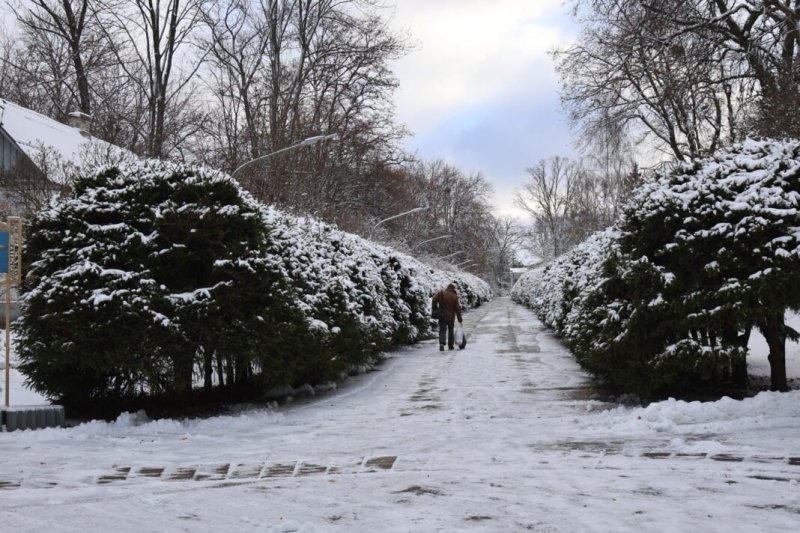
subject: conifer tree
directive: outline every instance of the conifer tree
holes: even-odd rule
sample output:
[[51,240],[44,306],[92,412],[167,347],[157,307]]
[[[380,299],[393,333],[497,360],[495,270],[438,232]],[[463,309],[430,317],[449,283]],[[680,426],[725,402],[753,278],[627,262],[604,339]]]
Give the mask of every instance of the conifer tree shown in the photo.
[[213,367],[220,368],[219,383],[245,376],[257,365],[263,370],[271,365],[282,368],[288,350],[278,336],[263,334],[276,328],[304,329],[304,318],[289,306],[291,292],[273,258],[264,253],[265,228],[258,206],[231,180],[222,173],[153,161],[128,169],[111,168],[79,178],[69,198],[56,202],[30,222],[26,256],[37,259],[30,265],[31,280],[24,287],[25,312],[18,324],[21,368],[35,389],[68,403],[81,404],[108,397],[190,391],[195,373],[202,366],[206,387],[211,387]]
[[800,287],[795,281],[800,273],[798,200],[800,196],[800,142],[749,141],[704,160],[681,164],[639,190],[629,203],[619,224],[618,252],[603,263],[606,279],[586,295],[574,343],[577,354],[592,369],[618,383],[635,383],[644,390],[683,383],[688,379],[734,379],[742,386],[746,372],[745,359],[750,328],[757,327],[768,340],[772,390],[787,390],[785,363],[785,339],[797,334],[784,323],[785,311],[800,308]]

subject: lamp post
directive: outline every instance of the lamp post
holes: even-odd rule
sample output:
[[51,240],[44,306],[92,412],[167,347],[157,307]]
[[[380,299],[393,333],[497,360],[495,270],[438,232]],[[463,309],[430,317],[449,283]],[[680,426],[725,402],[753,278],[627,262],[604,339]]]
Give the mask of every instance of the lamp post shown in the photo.
[[456,255],[464,252],[463,250],[444,256],[437,259],[443,260],[447,259]]
[[231,179],[243,168],[253,163],[257,162],[298,147],[306,146],[310,146],[318,142],[328,140],[337,140],[340,136],[335,133],[333,134],[329,134],[310,137],[305,139],[299,143],[284,148],[263,156],[258,157],[244,163],[235,169],[231,174]]
[[428,209],[428,207],[418,207],[408,211],[389,217],[378,222],[370,231],[369,235],[371,240],[373,232],[377,227],[386,222],[400,217],[414,213]]
[[452,235],[447,234],[449,235],[444,235],[430,239],[421,242],[415,245],[410,249],[413,250],[422,245],[427,243],[446,238],[452,237]]

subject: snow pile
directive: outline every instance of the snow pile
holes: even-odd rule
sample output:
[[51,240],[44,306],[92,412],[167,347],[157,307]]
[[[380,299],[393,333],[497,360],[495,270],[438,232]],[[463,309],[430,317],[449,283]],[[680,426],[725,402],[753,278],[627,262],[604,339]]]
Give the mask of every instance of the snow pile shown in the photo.
[[739,428],[763,429],[793,427],[796,423],[800,405],[800,391],[791,391],[787,393],[769,392],[761,392],[755,397],[737,400],[726,397],[714,402],[683,401],[672,398],[643,407],[634,408],[622,407],[604,411],[598,415],[599,419],[588,426],[586,433],[616,435],[644,435],[656,433],[672,433],[678,435],[705,435],[710,433],[734,432]]

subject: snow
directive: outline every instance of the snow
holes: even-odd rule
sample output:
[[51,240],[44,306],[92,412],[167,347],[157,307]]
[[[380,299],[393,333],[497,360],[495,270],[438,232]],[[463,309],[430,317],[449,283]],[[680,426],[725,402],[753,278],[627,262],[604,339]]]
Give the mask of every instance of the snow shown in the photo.
[[62,123],[6,100],[0,99],[0,126],[27,156],[39,166],[44,160],[52,170],[48,177],[58,183],[64,183],[69,179],[68,174],[77,167],[85,167],[99,162],[124,161],[131,162],[137,159],[135,155],[124,149],[83,133],[77,128]]
[[[796,530],[800,519],[800,391],[761,394],[741,401],[726,399],[706,403],[669,400],[644,406],[609,397],[589,380],[558,340],[528,310],[501,297],[465,314],[468,349],[439,353],[434,339],[395,352],[378,368],[284,405],[242,406],[223,416],[191,420],[150,420],[145,413],[124,414],[111,423],[96,421],[70,428],[0,433],[0,520],[9,531],[120,532],[234,531],[316,533],[339,531],[366,532],[540,531],[545,532],[767,532]],[[32,403],[16,376],[12,384],[12,402]],[[797,372],[798,346],[792,344],[791,372]],[[756,346],[751,358],[765,355]]]
[[81,134],[79,129],[58,122],[45,116],[5,100],[1,100],[2,116],[0,124],[17,144],[31,159],[36,160],[37,155],[36,151],[42,144],[58,151],[65,160],[72,160],[80,152],[81,148],[89,140]]

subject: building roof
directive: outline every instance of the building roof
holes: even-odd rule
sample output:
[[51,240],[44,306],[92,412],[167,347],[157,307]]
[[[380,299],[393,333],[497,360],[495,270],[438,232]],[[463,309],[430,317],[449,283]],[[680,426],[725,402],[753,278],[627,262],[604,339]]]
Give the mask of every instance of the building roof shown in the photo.
[[[66,171],[62,167],[78,167],[109,162],[116,162],[135,157],[131,152],[96,138],[78,128],[63,124],[46,116],[3,99],[0,99],[0,127],[35,164],[39,165],[42,158],[54,153],[61,164],[52,166],[61,168],[61,174]],[[64,176],[48,176],[51,180],[63,182]]]

